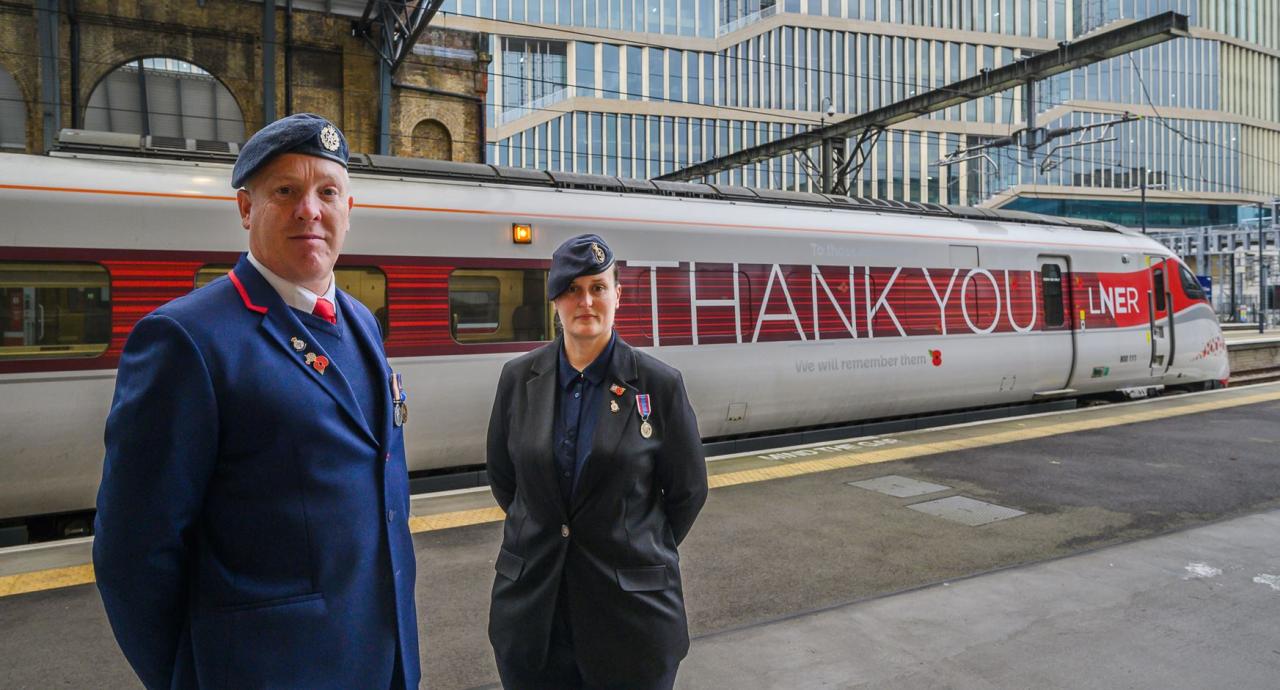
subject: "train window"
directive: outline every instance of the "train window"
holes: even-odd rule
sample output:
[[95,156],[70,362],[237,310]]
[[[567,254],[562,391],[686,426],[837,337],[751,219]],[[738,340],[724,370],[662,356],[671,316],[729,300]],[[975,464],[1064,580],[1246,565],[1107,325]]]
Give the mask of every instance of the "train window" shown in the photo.
[[1181,281],[1183,291],[1189,299],[1203,300],[1207,299],[1202,287],[1196,277],[1184,266],[1179,266],[1179,274]]
[[[383,339],[387,337],[389,326],[387,303],[386,275],[379,268],[363,266],[335,266],[334,273],[338,288],[360,301],[373,313],[378,322]],[[211,264],[200,268],[195,274],[195,285],[197,289],[228,273],[234,266],[227,264]]]
[[1064,323],[1064,306],[1061,268],[1055,264],[1043,264],[1041,271],[1042,288],[1045,319],[1045,324],[1047,328],[1061,327]]
[[364,304],[373,314],[378,322],[384,341],[389,331],[389,322],[388,318],[386,276],[378,267],[339,266],[333,271],[339,288]]
[[98,264],[64,263],[16,263],[0,263],[0,292],[3,296],[5,310],[0,360],[95,357],[105,352],[111,337],[110,277],[106,269]]
[[225,265],[207,265],[197,270],[195,277],[194,287],[197,289],[205,286],[214,280],[227,274],[234,266],[227,264]]
[[1155,308],[1156,312],[1166,310],[1166,289],[1163,268],[1156,268],[1153,273],[1154,294]]
[[449,280],[450,321],[453,338],[460,343],[485,343],[543,341],[551,339],[552,306],[545,298],[546,270],[502,269],[459,269],[451,272]]

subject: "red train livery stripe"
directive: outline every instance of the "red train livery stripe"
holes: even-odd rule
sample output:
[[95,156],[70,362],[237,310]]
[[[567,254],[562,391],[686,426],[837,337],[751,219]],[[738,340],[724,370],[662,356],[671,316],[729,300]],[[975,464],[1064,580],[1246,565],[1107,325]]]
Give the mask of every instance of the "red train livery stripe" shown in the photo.
[[[1149,293],[1154,267],[1125,273],[1065,273],[1061,326],[1046,320],[1043,283],[1037,270],[668,262],[623,262],[620,271],[624,292],[616,323],[620,335],[639,347],[902,337],[1031,332],[1075,328],[1091,329],[1140,326],[1150,321]],[[0,260],[93,261],[105,266],[111,277],[112,338],[103,355],[82,359],[0,361],[0,373],[114,368],[132,325],[156,307],[191,290],[197,269],[204,265],[233,263],[234,253],[0,248]],[[547,269],[548,261],[497,259],[455,259],[344,255],[339,264],[378,267],[386,274],[389,332],[385,345],[390,357],[525,351],[537,346],[536,342],[459,344],[450,333],[449,275],[457,268]],[[1192,305],[1175,279],[1169,282],[1175,311]],[[1177,266],[1170,261],[1166,276],[1177,277]]]

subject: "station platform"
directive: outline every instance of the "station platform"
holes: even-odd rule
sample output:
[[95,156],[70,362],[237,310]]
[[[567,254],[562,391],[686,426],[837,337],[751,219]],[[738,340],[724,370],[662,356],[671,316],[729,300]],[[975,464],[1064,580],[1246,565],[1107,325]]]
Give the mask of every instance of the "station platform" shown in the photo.
[[[681,552],[693,647],[676,685],[684,688],[931,687],[984,688],[1061,687],[1273,687],[1280,674],[1280,650],[1271,631],[1280,607],[1280,531],[1280,383],[1252,386],[725,457],[710,461],[712,495]],[[111,635],[96,590],[84,543],[0,552],[0,687],[138,687]],[[502,515],[484,489],[415,498],[412,522],[419,561],[418,589],[426,685],[434,689],[494,687],[497,679],[485,628]]]

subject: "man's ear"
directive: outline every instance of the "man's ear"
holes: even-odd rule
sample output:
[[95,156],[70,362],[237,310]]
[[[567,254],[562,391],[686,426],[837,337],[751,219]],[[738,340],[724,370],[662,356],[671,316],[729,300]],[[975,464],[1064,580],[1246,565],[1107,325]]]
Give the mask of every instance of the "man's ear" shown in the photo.
[[250,192],[244,188],[237,189],[237,203],[241,218],[242,227],[247,230],[250,228],[250,213],[252,204],[252,200]]

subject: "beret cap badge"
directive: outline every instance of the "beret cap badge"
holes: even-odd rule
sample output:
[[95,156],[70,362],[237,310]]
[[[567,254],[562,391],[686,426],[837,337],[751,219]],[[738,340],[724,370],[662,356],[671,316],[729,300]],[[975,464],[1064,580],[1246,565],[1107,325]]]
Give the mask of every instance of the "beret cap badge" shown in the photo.
[[553,300],[568,288],[573,281],[580,277],[599,274],[607,270],[614,262],[614,254],[603,238],[595,234],[584,234],[572,237],[561,244],[553,253],[547,283],[547,300]]
[[327,151],[337,151],[341,143],[338,133],[335,127],[331,125],[325,125],[321,130],[319,134],[321,144]]

